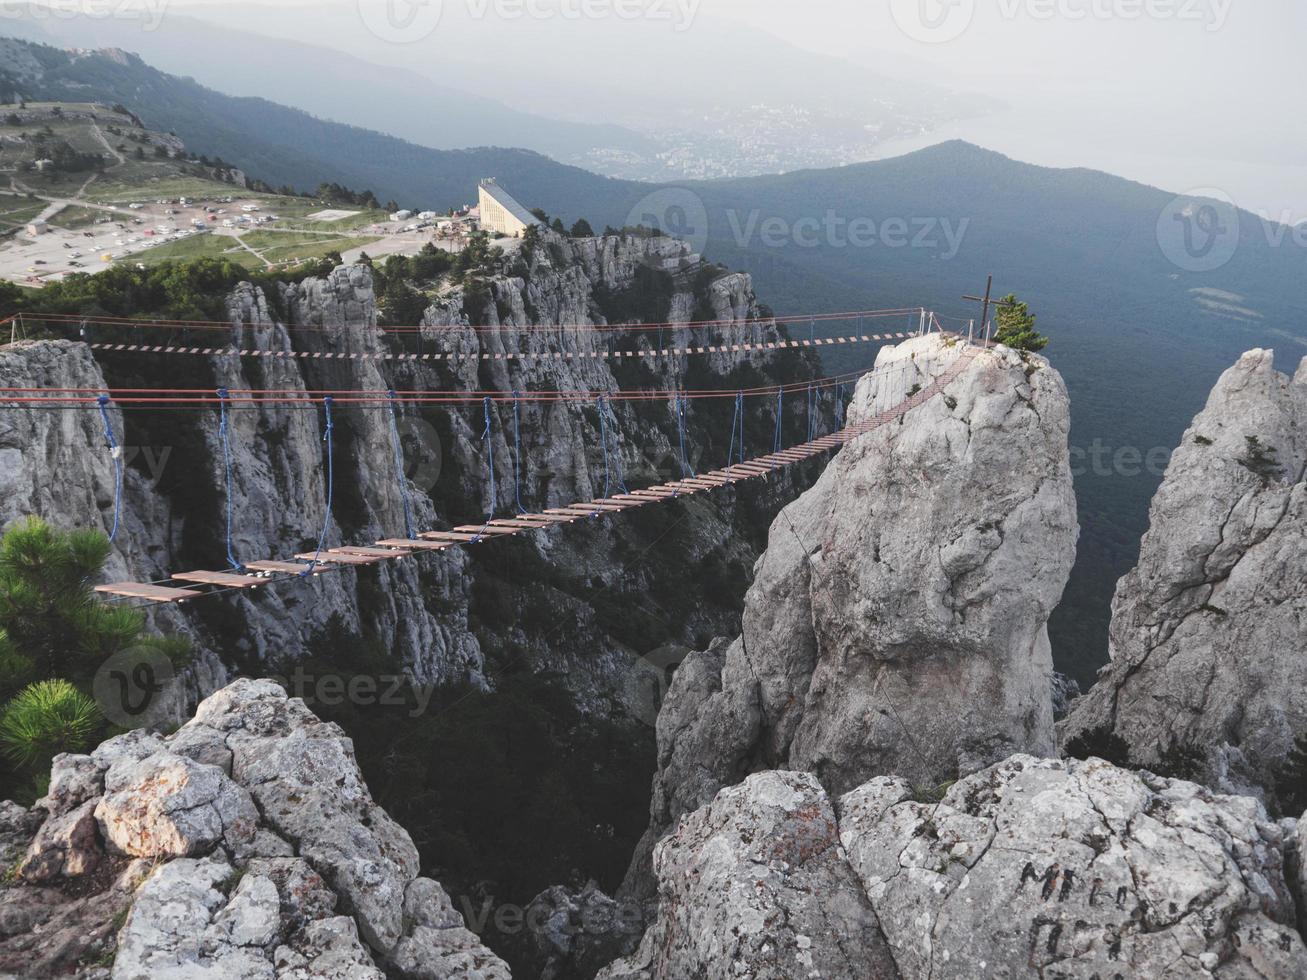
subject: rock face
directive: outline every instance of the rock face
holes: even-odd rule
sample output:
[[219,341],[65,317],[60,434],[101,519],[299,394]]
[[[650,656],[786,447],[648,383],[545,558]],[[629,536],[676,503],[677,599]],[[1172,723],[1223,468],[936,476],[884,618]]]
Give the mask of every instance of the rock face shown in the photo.
[[659,880],[659,913],[636,953],[601,972],[599,980],[649,980],[666,977],[748,976],[766,980],[811,977],[875,980],[899,976],[875,916],[840,846],[834,811],[818,781],[811,774],[767,771],[722,791],[710,805],[688,816],[655,849],[654,868]]
[[[424,316],[420,338],[379,330],[372,270],[360,264],[268,291],[243,283],[225,299],[230,332],[209,331],[208,343],[323,357],[156,356],[89,350],[83,343],[44,341],[0,347],[0,378],[5,386],[91,388],[140,385],[143,377],[195,388],[309,390],[611,390],[634,385],[665,390],[688,372],[716,386],[729,371],[744,372],[750,385],[812,376],[813,359],[794,350],[657,359],[611,357],[605,336],[538,324],[601,324],[640,317],[671,322],[721,319],[712,341],[776,339],[775,325],[730,326],[761,314],[748,277],[688,262],[686,246],[666,237],[617,236],[571,240],[549,235],[541,247],[503,259],[498,270],[469,278],[476,286],[441,290]],[[671,523],[634,514],[545,532],[472,555],[461,549],[216,600],[224,615],[156,611],[157,626],[191,634],[201,667],[191,694],[211,692],[227,680],[222,664],[261,674],[283,673],[325,645],[371,645],[386,651],[394,668],[423,684],[486,683],[487,665],[510,657],[568,677],[588,707],[624,699],[633,661],[664,642],[700,642],[735,620],[739,592],[686,588],[685,568],[710,568],[715,579],[744,580],[762,539],[737,533],[736,525],[763,527],[753,508],[770,508],[786,493],[786,477],[772,487],[686,502],[664,551],[676,548],[675,563],[654,555],[628,568]],[[314,546],[326,520],[328,544],[368,544],[406,530],[387,412],[341,403],[335,409],[336,507],[326,515],[322,412],[269,404],[230,412],[234,555],[240,560],[284,558]],[[157,580],[179,570],[226,567],[224,466],[217,414],[110,411],[127,463],[123,525],[107,573],[114,579]],[[611,485],[680,472],[675,418],[668,403],[608,403],[605,433],[593,402],[521,405],[522,466],[516,469],[513,412],[496,406],[492,430],[499,514],[547,508],[601,495],[605,488],[602,440],[608,440]],[[0,526],[33,513],[64,526],[110,526],[114,476],[96,412],[0,412]],[[481,404],[466,409],[403,407],[398,415],[417,530],[484,520],[488,484]],[[730,407],[690,405],[686,420],[690,463],[727,461]],[[669,327],[662,336],[642,335],[635,347],[680,346],[709,330]],[[775,407],[766,399],[751,399],[749,433],[771,431]],[[615,614],[632,594],[652,613],[648,621]],[[391,353],[449,354],[441,361],[386,360]],[[801,432],[805,420],[791,411],[786,434]],[[551,354],[549,359],[503,359],[528,352]],[[686,624],[681,635],[669,635],[663,621]],[[734,520],[739,505],[749,508],[748,520]]]
[[1284,834],[1255,799],[1217,795],[1197,785],[1122,770],[1100,760],[1062,762],[1018,756],[955,784],[938,803],[912,801],[913,789],[901,778],[878,777],[840,799],[840,838],[869,896],[903,977],[966,978],[977,976],[1292,977],[1307,974],[1307,952],[1295,927],[1295,908],[1284,877]]
[[1153,503],[1138,565],[1117,584],[1110,633],[1111,662],[1060,728],[1061,745],[1071,754],[1109,753],[1113,737],[1133,764],[1196,778],[1226,791],[1252,792],[1274,802],[1277,782],[1295,740],[1307,734],[1307,678],[1300,663],[1307,648],[1307,359],[1292,379],[1274,371],[1271,351],[1253,350],[1222,376],[1174,455]]
[[271,682],[239,680],[201,703],[195,717],[168,739],[136,731],[107,741],[89,756],[57,756],[51,775],[51,792],[28,814],[12,806],[0,815],[4,839],[32,837],[12,882],[0,894],[0,968],[36,977],[73,973],[94,963],[112,961],[112,977],[122,980],[204,976],[243,978],[454,978],[506,980],[509,970],[467,930],[439,883],[418,876],[418,854],[409,836],[373,803],[360,775],[349,739]]
[[1100,760],[1077,762],[1015,756],[955,783],[941,798],[923,802],[901,777],[877,777],[843,796],[836,812],[814,776],[790,771],[755,774],[687,817],[654,850],[660,900],[657,918],[636,954],[609,966],[601,980],[667,977],[825,977],[839,980],[1004,977],[1240,977],[1289,978],[1307,975],[1307,951],[1294,924],[1295,909],[1285,874],[1286,832],[1251,798],[1216,795],[1195,784],[1122,770]]
[[934,786],[1018,752],[1053,754],[1052,666],[1046,626],[1073,565],[1077,526],[1067,448],[1069,406],[1061,377],[1043,360],[999,348],[960,362],[962,348],[935,334],[881,352],[876,371],[861,380],[850,410],[851,422],[880,414],[954,367],[959,372],[940,394],[843,448],[812,488],[777,517],[745,603],[742,636],[692,656],[677,670],[657,725],[659,759],[649,831],[633,862],[624,893],[648,894],[647,861],[650,847],[675,821],[751,771],[779,766],[813,771],[830,790],[843,793],[873,775],[899,773],[918,786]]

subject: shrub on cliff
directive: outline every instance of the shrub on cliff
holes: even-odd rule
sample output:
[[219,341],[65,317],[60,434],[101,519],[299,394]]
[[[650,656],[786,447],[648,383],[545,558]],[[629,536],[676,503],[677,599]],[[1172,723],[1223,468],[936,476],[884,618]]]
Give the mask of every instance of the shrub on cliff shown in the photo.
[[1028,304],[1017,300],[1015,294],[1010,294],[1001,301],[1004,305],[999,307],[996,317],[998,328],[994,340],[1015,350],[1037,352],[1044,349],[1049,342],[1049,338],[1036,332],[1035,327],[1036,316],[1030,313]]

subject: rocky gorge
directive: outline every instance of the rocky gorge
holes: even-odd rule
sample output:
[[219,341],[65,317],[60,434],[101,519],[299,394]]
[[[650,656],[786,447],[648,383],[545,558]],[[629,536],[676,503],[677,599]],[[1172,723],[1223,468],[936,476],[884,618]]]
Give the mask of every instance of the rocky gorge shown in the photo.
[[[1055,366],[1040,355],[933,334],[884,348],[848,402],[848,421],[887,420],[834,454],[812,487],[779,508],[789,484],[684,515],[696,532],[679,568],[639,567],[637,585],[672,598],[730,574],[738,594],[696,598],[674,629],[623,642],[648,624],[617,560],[669,532],[615,521],[544,537],[537,553],[494,560],[450,554],[427,564],[310,583],[314,598],[233,598],[221,617],[161,615],[159,625],[188,632],[203,652],[187,683],[199,707],[179,707],[173,725],[116,736],[88,753],[58,756],[39,800],[0,809],[0,841],[11,873],[0,896],[0,970],[103,976],[499,978],[510,975],[615,980],[696,977],[1295,977],[1307,974],[1306,794],[1294,761],[1307,747],[1297,663],[1307,648],[1307,554],[1302,507],[1307,468],[1307,360],[1292,376],[1276,372],[1271,351],[1250,351],[1221,378],[1167,469],[1137,567],[1117,587],[1109,662],[1096,685],[1055,724],[1056,674],[1046,626],[1070,575],[1078,531],[1067,445],[1071,404]],[[478,907],[419,856],[422,847],[377,800],[356,750],[371,733],[346,731],[260,675],[316,652],[304,643],[313,632],[377,638],[415,679],[496,686],[507,658],[563,675],[586,713],[624,697],[622,659],[640,655],[671,678],[659,706],[647,827],[614,900],[593,882],[558,882],[514,914],[491,948]],[[697,320],[696,308],[742,322],[761,312],[742,277],[678,267],[676,244],[651,238],[561,241],[487,283],[482,316],[523,330],[473,331],[465,293],[438,296],[424,315],[423,340],[493,353],[497,345],[569,345],[588,341],[523,328],[595,314],[618,287],[634,303],[653,267],[674,269],[668,319]],[[266,410],[239,417],[240,550],[301,548],[321,518],[320,430],[312,413]],[[6,468],[11,512],[102,513],[113,477],[95,453],[95,420],[50,416],[0,432],[0,452],[39,444]],[[355,266],[286,289],[274,304],[252,286],[230,296],[234,332],[262,331],[259,342],[368,353],[385,338],[344,328],[371,313],[367,270]],[[187,502],[148,483],[139,467],[129,472],[128,534],[111,571],[150,576],[220,545],[216,497]],[[526,474],[521,492],[553,501],[595,495],[595,415],[548,407],[524,412],[522,435],[551,461]],[[416,497],[424,526],[475,518],[480,457],[476,413],[452,412],[437,425],[447,483]],[[380,536],[402,523],[389,473],[366,453],[345,451],[349,497],[332,533]],[[0,350],[0,370],[37,386],[121,378],[79,344],[43,341]],[[304,390],[429,382],[349,359],[317,367],[312,359],[217,376],[231,388],[258,387],[267,371]],[[636,408],[613,411],[627,474],[675,457],[675,425]],[[547,602],[576,614],[559,637],[532,620],[531,584],[503,576],[513,562],[593,576],[586,588],[548,586]],[[459,362],[464,373],[433,378],[471,390],[545,384],[493,357]],[[590,358],[560,368],[576,386],[638,383],[622,363]],[[715,384],[745,385],[739,365],[708,359],[663,369],[713,371]],[[384,420],[360,414],[346,447],[385,444]],[[692,440],[711,458],[726,426],[704,412]],[[484,589],[493,581],[522,591],[496,621]],[[214,484],[216,432],[205,423],[198,443]],[[735,520],[770,524],[765,537],[731,536]],[[504,427],[501,488],[515,481]],[[143,549],[147,527],[171,528],[164,544]],[[761,413],[748,424],[754,441],[776,420]],[[761,356],[746,367],[764,377],[777,366]],[[50,491],[56,471],[70,492]]]

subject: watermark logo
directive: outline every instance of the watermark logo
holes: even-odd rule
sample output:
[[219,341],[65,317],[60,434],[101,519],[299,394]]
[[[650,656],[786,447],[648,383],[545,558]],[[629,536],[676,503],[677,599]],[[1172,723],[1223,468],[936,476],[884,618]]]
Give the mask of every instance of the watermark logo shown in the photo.
[[164,723],[178,700],[178,679],[171,661],[162,651],[148,646],[134,646],[107,658],[97,671],[92,684],[92,693],[103,716],[110,722],[125,729],[149,728]]
[[271,677],[293,698],[299,698],[314,707],[338,707],[346,704],[358,707],[384,707],[406,709],[408,717],[416,718],[426,713],[438,687],[433,684],[415,684],[404,674],[356,674],[316,673],[305,669],[304,665],[297,665],[288,675]]
[[975,14],[975,0],[890,0],[891,15],[899,28],[907,37],[922,43],[938,44],[950,42],[962,36],[970,26]]
[[628,712],[635,719],[651,727],[656,726],[657,718],[669,690],[673,674],[685,657],[684,649],[667,645],[634,660],[625,677],[625,699]]
[[398,44],[412,44],[425,39],[437,30],[443,14],[443,0],[357,0],[357,7],[360,18],[369,32],[382,41]]
[[[642,21],[670,24],[677,33],[687,31],[696,19],[701,0],[464,0],[466,18],[476,21],[493,19],[498,22],[603,20]],[[379,39],[390,43],[409,44],[421,41],[433,34],[441,22],[444,11],[444,0],[357,0],[359,15],[365,27]]]
[[1179,196],[1164,209],[1157,222],[1157,240],[1164,256],[1179,269],[1189,272],[1199,273],[1216,271],[1229,263],[1238,249],[1240,242],[1240,215],[1237,207],[1230,197],[1218,189],[1199,188]]
[[744,248],[759,244],[766,248],[796,247],[806,249],[825,247],[834,249],[883,247],[892,249],[909,248],[933,251],[945,260],[951,260],[961,250],[971,219],[927,216],[875,218],[868,216],[848,218],[830,209],[822,217],[806,216],[793,220],[777,216],[765,217],[757,210],[744,214],[733,211],[727,213],[726,218],[735,246]]
[[410,417],[401,419],[397,424],[403,455],[405,475],[409,482],[421,492],[428,493],[437,485],[443,469],[443,444],[434,426],[424,420]]
[[75,19],[137,21],[143,31],[152,32],[160,26],[170,0],[39,0],[28,0],[28,2],[0,2],[0,19],[14,19],[32,22]]
[[[696,193],[683,188],[664,188],[645,196],[629,211],[625,224],[628,228],[639,226],[658,231],[686,243],[694,253],[702,254],[707,244],[709,232],[709,220],[705,203]],[[660,260],[653,255],[646,261],[656,265]],[[677,257],[667,256],[671,261]]]

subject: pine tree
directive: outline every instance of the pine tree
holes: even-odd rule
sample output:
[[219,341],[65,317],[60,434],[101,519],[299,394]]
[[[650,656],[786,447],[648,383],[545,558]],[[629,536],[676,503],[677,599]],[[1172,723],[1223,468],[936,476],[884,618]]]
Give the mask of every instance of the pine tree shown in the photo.
[[1027,303],[1018,301],[1014,294],[1010,294],[1003,299],[996,315],[998,329],[994,337],[995,341],[1016,350],[1036,352],[1045,349],[1050,339],[1035,332],[1035,315],[1031,314]]
[[65,680],[53,679],[32,683],[8,703],[0,720],[0,749],[9,760],[23,767],[46,767],[57,753],[82,750],[103,722],[94,701]]

